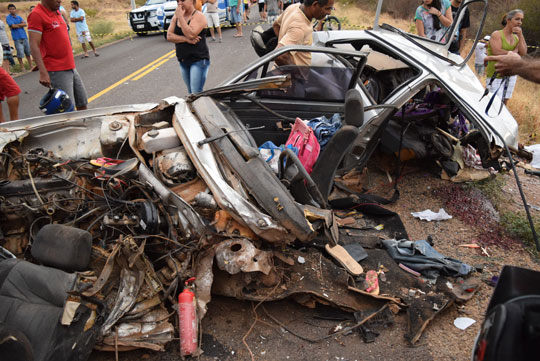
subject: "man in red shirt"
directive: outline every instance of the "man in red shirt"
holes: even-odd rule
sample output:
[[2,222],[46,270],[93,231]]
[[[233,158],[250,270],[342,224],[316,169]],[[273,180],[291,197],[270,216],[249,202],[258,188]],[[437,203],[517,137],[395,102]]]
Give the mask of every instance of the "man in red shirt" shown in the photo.
[[41,3],[37,5],[28,17],[28,29],[30,41],[31,54],[35,61],[40,73],[39,83],[48,88],[52,87],[64,90],[75,104],[77,110],[86,110],[88,102],[86,90],[78,72],[77,72],[67,30],[67,26],[59,10],[61,0],[41,0]]
[[17,120],[18,118],[19,95],[21,91],[20,89],[11,76],[0,66],[0,123],[3,123],[5,120],[3,115],[2,104],[3,100],[6,99],[10,116],[10,120]]

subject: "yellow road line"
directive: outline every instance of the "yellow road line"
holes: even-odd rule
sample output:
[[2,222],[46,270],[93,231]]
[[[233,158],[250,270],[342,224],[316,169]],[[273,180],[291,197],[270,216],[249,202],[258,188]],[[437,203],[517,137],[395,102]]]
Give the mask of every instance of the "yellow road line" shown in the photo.
[[177,55],[173,54],[172,55],[149,68],[147,70],[140,74],[136,77],[131,80],[136,81],[140,79],[163,64],[176,56]]
[[131,79],[155,64],[161,61],[165,58],[169,57],[175,53],[175,50],[173,50],[144,66],[136,71],[125,77],[103,90],[94,95],[88,99],[88,103],[93,101],[107,93],[118,86]]

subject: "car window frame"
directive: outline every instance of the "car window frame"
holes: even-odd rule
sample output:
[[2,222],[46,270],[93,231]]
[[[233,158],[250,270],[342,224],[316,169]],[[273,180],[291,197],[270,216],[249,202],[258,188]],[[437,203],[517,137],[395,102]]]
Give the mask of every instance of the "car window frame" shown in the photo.
[[[355,70],[347,87],[349,89],[357,84],[360,74],[361,74],[367,60],[367,54],[360,51],[345,50],[326,47],[297,45],[291,45],[278,48],[270,53],[256,60],[244,68],[244,70],[225,81],[219,86],[236,84],[239,88],[243,88],[242,83],[251,80],[246,78],[254,71],[263,67],[263,73],[267,72],[274,60],[281,55],[291,51],[300,51],[305,52],[330,54],[336,58],[340,56],[347,56],[358,57],[359,61]],[[264,79],[258,75],[256,79]]]

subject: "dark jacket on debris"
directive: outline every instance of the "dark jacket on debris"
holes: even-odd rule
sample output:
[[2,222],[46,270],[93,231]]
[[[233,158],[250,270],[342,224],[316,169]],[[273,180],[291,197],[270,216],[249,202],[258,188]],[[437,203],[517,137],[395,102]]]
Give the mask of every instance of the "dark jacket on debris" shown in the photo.
[[437,252],[427,241],[423,240],[416,241],[391,239],[382,241],[388,252],[395,261],[404,265],[420,273],[427,278],[431,279],[435,279],[441,274],[454,277],[467,275],[473,271],[473,267],[454,259],[446,257]]

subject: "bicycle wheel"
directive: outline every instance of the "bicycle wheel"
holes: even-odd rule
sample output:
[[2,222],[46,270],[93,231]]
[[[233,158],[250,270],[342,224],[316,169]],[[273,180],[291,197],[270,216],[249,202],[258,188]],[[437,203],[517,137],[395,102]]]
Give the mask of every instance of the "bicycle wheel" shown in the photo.
[[327,31],[337,30],[341,30],[341,24],[338,18],[334,16],[327,16],[324,20],[323,26],[322,30]]

